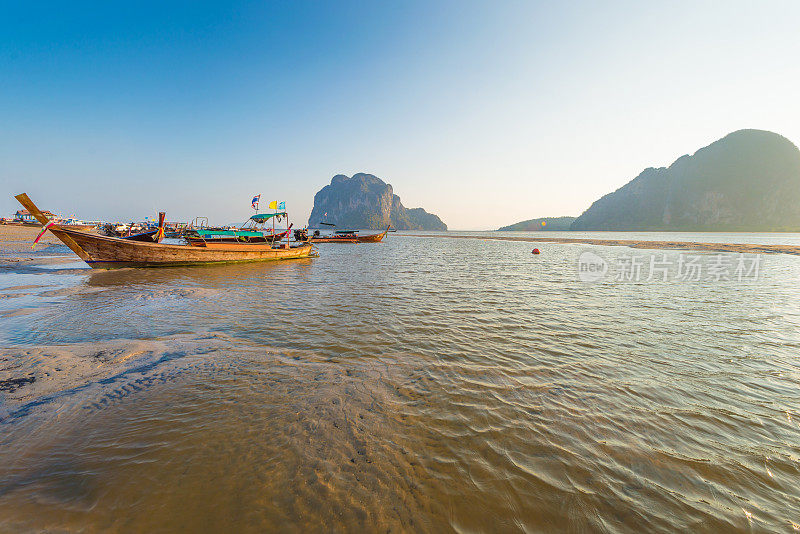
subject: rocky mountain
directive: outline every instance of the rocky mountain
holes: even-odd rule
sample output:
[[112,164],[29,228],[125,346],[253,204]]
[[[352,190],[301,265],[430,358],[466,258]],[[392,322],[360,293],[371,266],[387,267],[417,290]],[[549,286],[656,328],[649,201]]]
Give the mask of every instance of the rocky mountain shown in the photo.
[[714,231],[800,231],[800,150],[786,138],[771,132],[759,130],[741,130],[732,133],[691,155],[684,155],[666,168],[648,168],[626,185],[594,202],[571,226],[571,230],[663,230]]
[[447,226],[435,215],[427,212],[421,208],[405,208],[399,197],[393,194],[393,187],[371,174],[359,173],[349,177],[341,174],[333,177],[330,184],[322,188],[314,197],[314,204],[309,220],[309,227],[314,228],[321,227],[320,222],[330,222],[341,228],[356,229],[381,229],[390,225],[397,230],[428,230],[447,231]]
[[572,223],[577,218],[568,216],[560,217],[549,217],[527,220],[507,226],[499,228],[498,231],[569,231]]

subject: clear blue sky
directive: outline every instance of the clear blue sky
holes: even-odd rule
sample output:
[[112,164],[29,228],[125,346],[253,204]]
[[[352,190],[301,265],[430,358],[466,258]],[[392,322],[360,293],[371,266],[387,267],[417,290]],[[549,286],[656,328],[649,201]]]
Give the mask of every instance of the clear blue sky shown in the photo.
[[738,128],[767,128],[800,143],[800,2],[637,2],[251,2],[150,2],[3,2],[0,27],[0,214],[9,215],[18,208],[12,195],[25,190],[45,209],[91,219],[141,219],[165,208],[170,220],[206,215],[220,223],[246,219],[252,194],[286,201],[295,224],[305,224],[315,193],[337,173],[371,172],[391,183],[407,207],[421,206],[437,214],[453,229],[492,228],[537,216],[578,215],[596,198],[623,185],[647,166],[663,166]]

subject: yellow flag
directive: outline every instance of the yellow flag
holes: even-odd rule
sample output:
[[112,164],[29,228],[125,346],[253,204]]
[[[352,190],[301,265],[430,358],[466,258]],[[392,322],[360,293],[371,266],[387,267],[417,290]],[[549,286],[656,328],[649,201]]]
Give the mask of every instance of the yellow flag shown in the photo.
[[273,201],[269,203],[268,208],[271,209],[277,209],[277,201]]

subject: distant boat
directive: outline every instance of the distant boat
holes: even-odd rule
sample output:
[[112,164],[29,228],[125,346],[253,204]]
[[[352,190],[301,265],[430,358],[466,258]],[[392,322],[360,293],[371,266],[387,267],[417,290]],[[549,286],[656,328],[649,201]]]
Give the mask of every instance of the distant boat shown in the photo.
[[312,243],[374,243],[381,242],[389,230],[389,226],[385,231],[379,234],[363,235],[359,235],[358,231],[344,230],[335,231],[333,234],[323,235],[317,230],[308,240]]
[[74,218],[66,218],[58,221],[59,226],[74,230],[85,231],[95,230],[98,226],[98,224],[89,222],[85,222]]
[[[73,218],[61,218],[48,211],[44,211],[43,214],[49,220],[55,221],[59,226],[76,230],[88,231],[97,228],[98,223],[89,223]],[[43,225],[27,210],[18,210],[15,214],[14,218],[0,218],[0,225],[27,226],[40,228]]]
[[[48,229],[83,260],[93,268],[105,269],[127,267],[158,267],[205,264],[264,261],[306,258],[312,255],[313,246],[309,243],[303,243],[296,246],[274,246],[270,244],[210,243],[203,246],[178,245],[132,240],[106,236],[65,228],[52,223]],[[45,225],[51,222],[36,206],[25,193],[15,197],[36,219],[40,224]],[[161,229],[163,235],[163,222]]]
[[313,235],[308,238],[308,241],[312,243],[358,243],[358,236],[356,231],[337,231],[332,234],[321,234],[317,229]]
[[384,238],[388,232],[390,227],[387,226],[386,230],[380,234],[364,235],[365,236],[359,235],[357,237],[359,243],[374,243],[381,242]]

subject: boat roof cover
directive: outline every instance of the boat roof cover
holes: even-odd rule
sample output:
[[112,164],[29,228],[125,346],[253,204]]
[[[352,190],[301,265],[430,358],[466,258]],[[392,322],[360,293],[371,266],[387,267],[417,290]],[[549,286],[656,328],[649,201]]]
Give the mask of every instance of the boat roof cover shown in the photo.
[[288,214],[285,212],[280,212],[276,213],[265,213],[253,215],[250,219],[256,222],[263,222],[268,220],[273,217],[280,216],[285,216]]
[[237,230],[215,230],[197,229],[196,231],[201,237],[218,236],[226,236],[249,237],[260,237],[264,236],[264,232],[257,231]]

